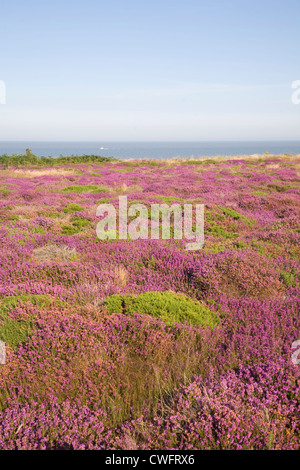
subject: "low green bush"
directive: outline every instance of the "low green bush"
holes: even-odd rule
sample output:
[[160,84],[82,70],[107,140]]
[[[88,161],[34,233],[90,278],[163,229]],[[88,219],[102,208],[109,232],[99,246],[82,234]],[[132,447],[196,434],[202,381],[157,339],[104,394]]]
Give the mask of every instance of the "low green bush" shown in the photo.
[[296,287],[296,279],[293,273],[285,271],[281,271],[280,276],[280,278],[285,286],[288,287]]
[[65,235],[72,235],[76,234],[80,232],[80,228],[76,227],[72,225],[63,225],[62,228],[62,233]]
[[40,308],[49,306],[53,300],[45,295],[34,295],[26,294],[24,295],[6,297],[0,301],[0,339],[9,345],[12,349],[16,349],[19,343],[25,341],[30,334],[34,323],[32,318],[25,320],[16,320],[9,317],[9,311],[25,303],[29,302],[36,306],[40,307]]
[[271,183],[272,184],[268,184],[267,187],[272,190],[274,190],[281,193],[287,191],[289,188],[290,190],[290,185],[286,184],[287,185],[282,185],[282,186],[277,184]]
[[19,154],[9,155],[5,154],[0,157],[0,164],[6,167],[13,166],[22,166],[26,165],[41,167],[56,167],[59,165],[71,164],[90,163],[101,163],[115,161],[113,162],[120,161],[113,157],[104,157],[96,155],[68,156],[61,156],[57,158],[49,157],[38,157],[32,153],[30,149],[26,149],[26,154]]
[[230,232],[225,230],[223,227],[218,225],[212,224],[207,230],[210,234],[217,238],[222,237],[226,239],[232,239],[238,237],[238,234],[234,232]]
[[63,212],[66,213],[70,213],[79,212],[84,210],[84,207],[81,206],[75,203],[70,203],[65,207],[63,208]]
[[108,190],[104,188],[99,187],[96,185],[70,185],[72,186],[68,186],[62,189],[62,191],[67,193],[71,192],[76,193],[90,193],[88,192],[97,193],[104,193],[108,192]]
[[224,207],[218,206],[224,215],[228,216],[233,219],[236,220],[242,220],[246,222],[250,225],[251,225],[251,220],[248,219],[248,218],[241,214],[237,212],[237,211],[230,207]]
[[25,341],[29,335],[31,331],[32,327],[32,320],[20,321],[10,319],[6,319],[0,326],[0,339],[9,345],[12,349],[16,349],[19,343]]
[[90,225],[90,221],[84,218],[76,216],[73,216],[71,219],[72,224],[76,227],[81,230],[83,228],[89,225]]
[[11,190],[8,189],[4,187],[0,187],[0,196],[5,197],[7,197],[10,193],[11,195]]
[[190,324],[214,327],[218,324],[218,318],[215,313],[202,304],[180,293],[164,292],[154,291],[152,292],[146,292],[136,296],[127,294],[125,295],[116,294],[109,297],[104,301],[104,305],[109,314],[116,313],[122,313],[128,315],[135,313],[150,315],[154,317],[159,318],[168,326],[178,323],[182,323],[186,322]]
[[39,294],[24,294],[22,295],[18,295],[10,296],[3,298],[0,302],[0,318],[7,314],[8,311],[15,308],[21,304],[26,302],[30,302],[34,305],[41,307],[48,306],[54,300],[47,295]]

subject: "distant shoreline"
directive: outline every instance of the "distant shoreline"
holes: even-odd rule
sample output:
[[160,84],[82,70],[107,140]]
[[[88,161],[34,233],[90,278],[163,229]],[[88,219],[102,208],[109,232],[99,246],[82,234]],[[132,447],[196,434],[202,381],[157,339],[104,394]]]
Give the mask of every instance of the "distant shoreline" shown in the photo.
[[[287,159],[287,160],[291,159],[300,158],[300,154],[281,154],[275,155],[267,154],[248,154],[250,155],[218,156],[211,156],[207,155],[200,158],[183,158],[161,159],[150,158],[146,160],[150,160],[164,162],[183,162],[187,161],[189,162],[193,161],[214,160],[222,162],[228,160],[260,160],[264,159],[264,160],[276,158]],[[121,161],[124,162],[128,161],[131,162],[138,161],[136,162],[142,161],[147,159],[125,159]]]
[[38,157],[30,153],[26,155],[0,156],[0,171],[2,175],[9,171],[17,172],[25,170],[30,172],[37,170],[43,171],[42,168],[47,169],[51,168],[51,172],[63,167],[70,169],[79,165],[88,165],[92,166],[103,165],[122,165],[131,167],[135,166],[138,167],[146,165],[159,166],[165,166],[196,165],[203,166],[213,164],[221,164],[227,161],[241,161],[254,163],[271,162],[276,166],[276,162],[290,162],[291,165],[299,166],[300,154],[293,155],[289,154],[281,154],[277,155],[269,154],[256,154],[232,156],[206,156],[199,158],[180,158],[158,159],[153,158],[143,159],[118,159],[92,155],[61,157],[54,158],[50,157]]
[[163,160],[175,159],[230,158],[240,158],[245,156],[253,158],[252,155],[281,155],[285,154],[294,155],[300,154],[300,141],[228,141],[176,142],[107,142],[103,141],[95,142],[13,142],[0,142],[0,155],[24,155],[28,147],[33,154],[39,157],[48,157],[57,158],[67,156],[73,156],[92,155],[123,160],[142,160],[146,159]]

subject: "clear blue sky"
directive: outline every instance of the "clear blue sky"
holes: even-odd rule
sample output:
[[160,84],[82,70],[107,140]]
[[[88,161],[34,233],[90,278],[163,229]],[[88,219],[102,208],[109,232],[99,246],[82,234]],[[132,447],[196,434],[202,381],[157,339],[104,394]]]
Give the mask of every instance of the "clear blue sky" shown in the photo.
[[54,0],[50,3],[39,0],[1,0],[0,55],[0,79],[6,83],[6,105],[0,105],[0,140],[60,140],[93,141],[126,140],[130,141],[241,140],[300,140],[300,105],[291,104],[292,82],[300,79],[300,0],[169,0],[104,0]]

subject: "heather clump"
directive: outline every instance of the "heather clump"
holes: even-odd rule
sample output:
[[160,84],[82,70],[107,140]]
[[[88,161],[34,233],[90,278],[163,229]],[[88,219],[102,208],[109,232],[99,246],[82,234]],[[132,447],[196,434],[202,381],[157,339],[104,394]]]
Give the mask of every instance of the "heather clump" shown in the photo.
[[[230,250],[220,251],[214,255],[212,260],[211,273],[212,279],[210,282],[215,285],[216,289],[230,296],[239,298],[244,297],[262,298],[282,295],[284,291],[284,287],[281,281],[280,274],[276,268],[276,264],[271,262],[264,257],[263,254],[255,253],[247,248],[242,250]],[[196,284],[200,285],[203,280],[201,274],[196,276]]]

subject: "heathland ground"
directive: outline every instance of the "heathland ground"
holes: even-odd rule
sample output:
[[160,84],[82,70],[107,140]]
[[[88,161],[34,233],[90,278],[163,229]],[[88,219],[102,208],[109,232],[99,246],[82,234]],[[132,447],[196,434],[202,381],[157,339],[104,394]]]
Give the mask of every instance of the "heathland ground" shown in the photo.
[[[6,344],[6,364],[0,365],[0,449],[299,449],[299,404],[300,366],[296,348],[300,339],[299,323],[300,301],[300,197],[299,188],[300,156],[258,156],[220,159],[152,161],[119,161],[90,156],[40,160],[28,151],[24,156],[0,157],[0,339]],[[100,203],[110,203],[117,207],[119,195],[127,195],[129,203],[142,203],[147,207],[155,203],[204,204],[204,247],[197,251],[186,251],[184,240],[117,240],[99,240],[96,235],[97,218],[96,210]]]

